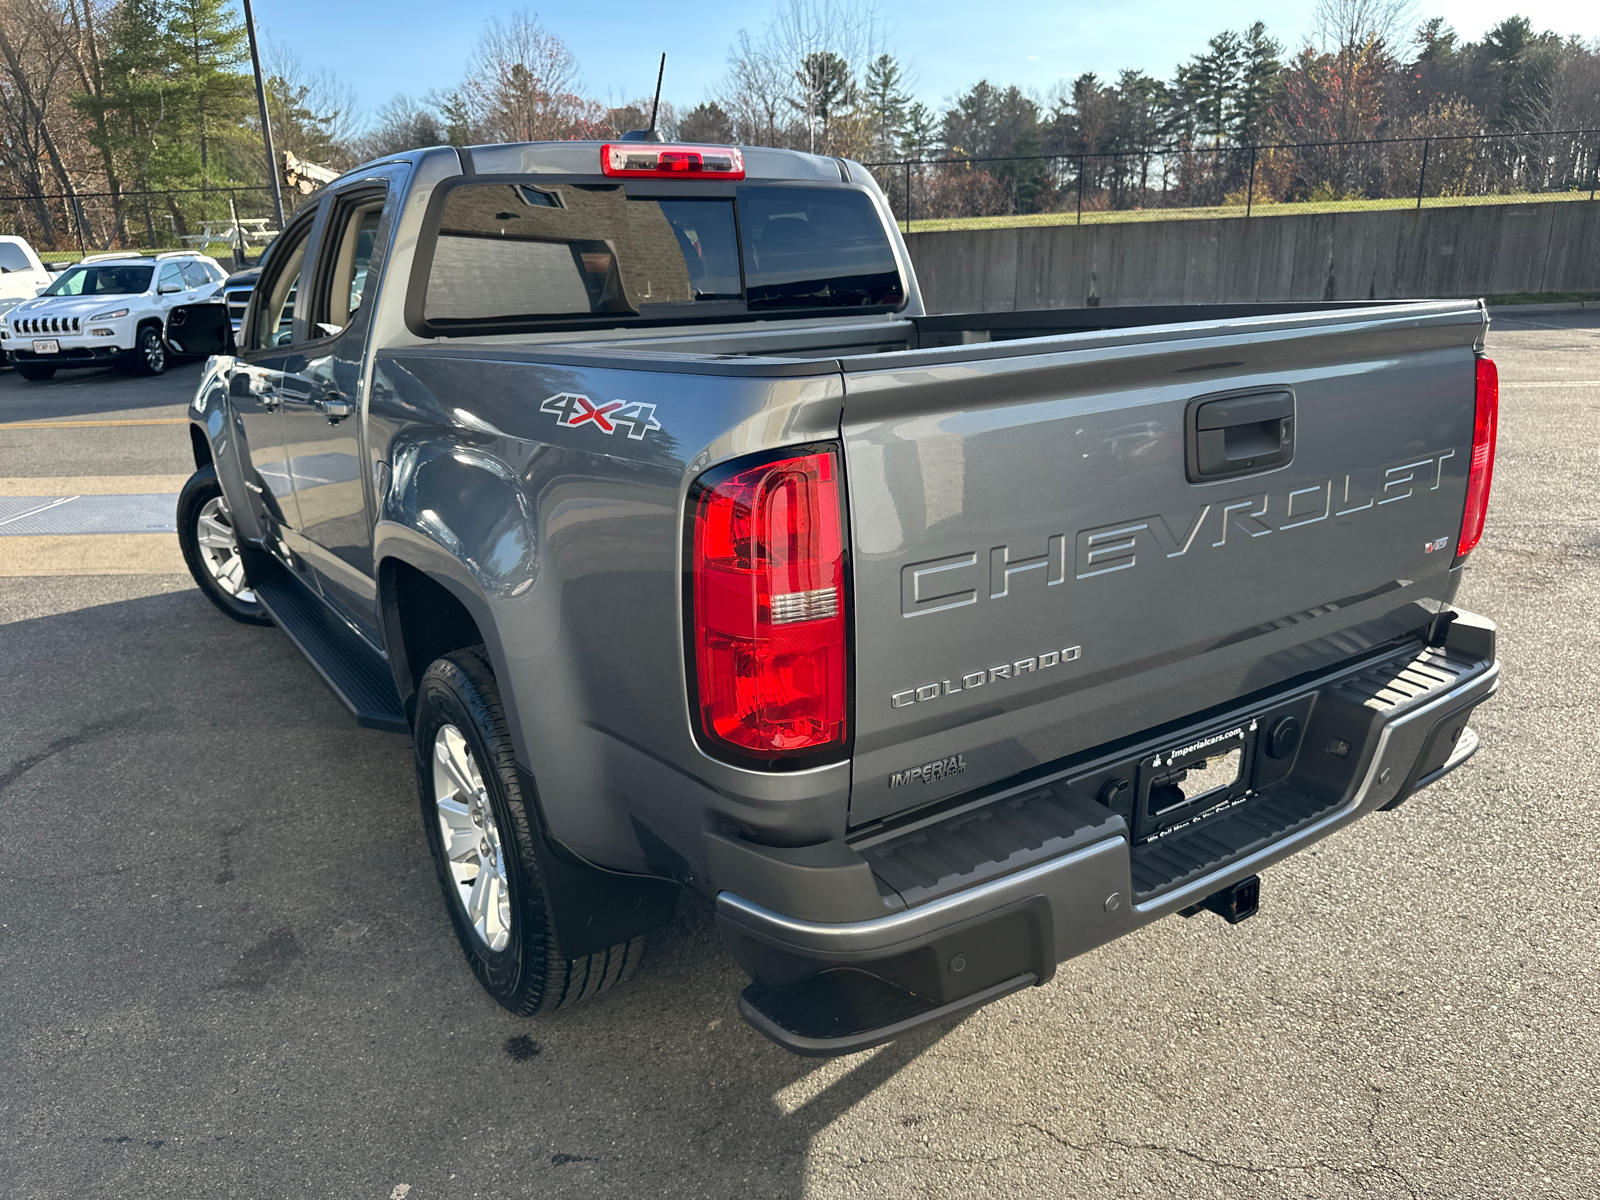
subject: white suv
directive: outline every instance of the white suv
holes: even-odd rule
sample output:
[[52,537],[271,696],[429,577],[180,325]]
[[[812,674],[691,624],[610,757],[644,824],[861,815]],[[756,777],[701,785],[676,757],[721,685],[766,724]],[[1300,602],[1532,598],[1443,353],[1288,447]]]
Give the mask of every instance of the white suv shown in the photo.
[[218,300],[226,273],[212,258],[193,252],[175,252],[149,257],[127,254],[93,255],[63,272],[42,294],[11,309],[0,326],[0,344],[24,380],[49,380],[59,368],[125,364],[144,374],[160,374],[166,367],[170,352],[166,337],[167,316],[177,306]]
[[27,299],[31,299],[50,284],[52,277],[28,242],[18,236],[0,235],[0,315]]

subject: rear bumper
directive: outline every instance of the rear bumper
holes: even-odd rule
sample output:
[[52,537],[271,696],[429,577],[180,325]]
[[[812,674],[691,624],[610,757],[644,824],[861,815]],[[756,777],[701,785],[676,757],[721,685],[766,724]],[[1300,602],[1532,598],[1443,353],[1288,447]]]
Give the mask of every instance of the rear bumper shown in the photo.
[[[1393,807],[1467,760],[1479,744],[1466,719],[1499,685],[1492,624],[1463,614],[1442,650],[1414,648],[1270,702],[1301,705],[1311,716],[1292,772],[1225,815],[1178,837],[1132,842],[1127,822],[1068,781],[1092,777],[1094,768],[1077,767],[860,848],[888,905],[904,900],[902,909],[857,921],[803,919],[728,889],[717,894],[717,921],[726,941],[755,981],[741,999],[741,1013],[763,1033],[798,1054],[843,1054],[888,1041],[912,1028],[968,1011],[1020,988],[1049,981],[1057,963],[1083,953],[1244,880],[1370,812]],[[1328,746],[1350,740],[1342,776],[1327,769]],[[908,888],[904,865],[935,862]],[[1365,723],[1360,744],[1348,732]],[[1009,830],[1015,844],[994,846]]]

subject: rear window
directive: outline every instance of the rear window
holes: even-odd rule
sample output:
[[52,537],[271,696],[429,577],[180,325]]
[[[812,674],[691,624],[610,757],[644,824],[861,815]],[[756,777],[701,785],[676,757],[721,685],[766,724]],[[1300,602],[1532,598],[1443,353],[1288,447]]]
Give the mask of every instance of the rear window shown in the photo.
[[624,185],[488,182],[459,185],[448,192],[439,212],[437,234],[418,313],[427,333],[506,331],[567,324],[738,317],[774,310],[893,308],[903,302],[904,291],[887,236],[869,196],[858,192],[798,187],[739,187],[728,195],[675,198],[630,194]]

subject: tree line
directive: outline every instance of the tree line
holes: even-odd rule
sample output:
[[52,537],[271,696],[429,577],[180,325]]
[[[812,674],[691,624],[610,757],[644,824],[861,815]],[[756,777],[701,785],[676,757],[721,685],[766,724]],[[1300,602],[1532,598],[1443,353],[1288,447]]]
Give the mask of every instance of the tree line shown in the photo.
[[[1416,169],[1414,148],[1361,152],[1349,144],[1394,139],[1600,127],[1600,48],[1509,16],[1477,41],[1462,40],[1441,18],[1415,23],[1408,0],[1316,0],[1312,33],[1292,49],[1261,24],[1218,34],[1164,79],[1133,69],[1063,80],[1044,95],[1003,81],[978,80],[935,109],[914,98],[916,71],[893,53],[886,24],[870,0],[779,0],[763,27],[737,33],[725,72],[692,107],[663,101],[657,125],[670,138],[786,147],[874,162],[933,160],[941,165],[916,171],[929,210],[1022,211],[1059,207],[1074,186],[1078,203],[1114,205],[1148,201],[1155,185],[1189,187],[1209,171],[1217,187],[1263,187],[1272,198],[1369,192]],[[99,245],[168,244],[267,181],[243,19],[233,0],[6,0],[0,15],[0,197],[0,217],[50,246],[71,237]],[[579,63],[557,34],[525,11],[487,22],[455,86],[418,96],[399,95],[368,116],[336,74],[307,71],[293,51],[268,40],[265,53],[269,112],[275,146],[340,170],[379,155],[424,145],[618,136],[649,121],[649,98],[602,101],[585,91]],[[1469,187],[1476,161],[1444,148],[1433,170],[1440,187]],[[1249,151],[1248,183],[1242,183],[1246,147],[1343,145],[1339,150]],[[903,186],[898,168],[880,175],[891,192]]]

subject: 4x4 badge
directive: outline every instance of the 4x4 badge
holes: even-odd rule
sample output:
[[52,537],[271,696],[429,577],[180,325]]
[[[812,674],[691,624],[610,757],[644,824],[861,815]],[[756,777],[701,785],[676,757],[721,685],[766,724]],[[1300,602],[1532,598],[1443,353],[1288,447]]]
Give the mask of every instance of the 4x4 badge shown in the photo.
[[663,428],[655,417],[655,405],[617,400],[597,405],[588,396],[572,393],[559,393],[544,400],[540,407],[540,411],[558,416],[558,426],[569,428],[587,425],[607,435],[612,434],[618,424],[627,426],[627,436],[634,440],[642,440],[648,433]]

